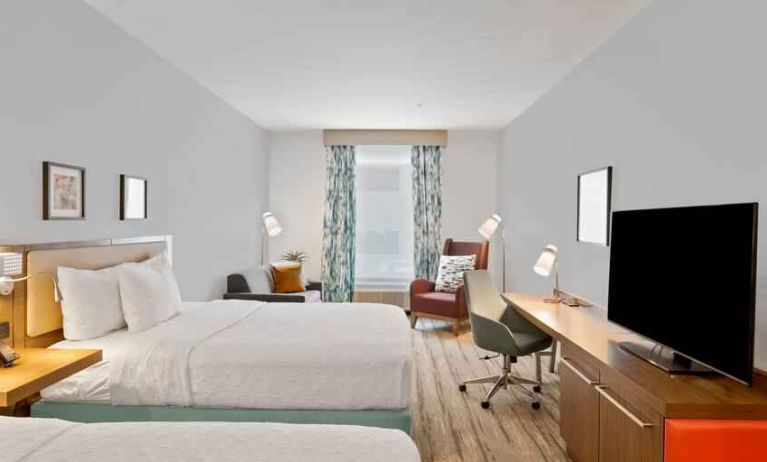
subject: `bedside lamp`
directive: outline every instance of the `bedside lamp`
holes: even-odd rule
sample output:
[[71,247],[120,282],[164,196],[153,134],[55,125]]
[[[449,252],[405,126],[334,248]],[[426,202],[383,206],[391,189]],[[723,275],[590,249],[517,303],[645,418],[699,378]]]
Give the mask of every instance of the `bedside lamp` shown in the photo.
[[22,275],[22,254],[6,252],[0,254],[0,296],[7,296],[12,293],[16,282],[24,281],[37,276],[44,275],[51,277],[54,285],[54,297],[56,302],[61,301],[61,296],[55,276],[51,273],[41,272],[15,279],[12,277]]
[[264,232],[262,235],[262,265],[265,265],[268,261],[268,238],[278,236],[283,230],[283,229],[276,217],[272,212],[265,212],[262,217],[264,228]]
[[502,223],[502,218],[497,214],[493,214],[481,225],[478,231],[481,236],[489,241],[499,228],[501,229],[502,255],[502,291],[506,293],[506,240],[505,229]]
[[535,273],[544,277],[548,277],[553,270],[555,274],[555,287],[553,291],[554,298],[548,298],[544,299],[544,302],[551,303],[560,303],[562,300],[559,287],[559,279],[558,256],[557,258],[558,248],[554,245],[550,244],[545,246],[539,258],[533,268]]

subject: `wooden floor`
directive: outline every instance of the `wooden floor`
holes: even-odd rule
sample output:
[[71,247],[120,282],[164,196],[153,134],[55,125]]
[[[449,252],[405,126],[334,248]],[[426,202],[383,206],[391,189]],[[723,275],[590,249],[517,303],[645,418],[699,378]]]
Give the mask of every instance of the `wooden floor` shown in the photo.
[[[558,375],[548,373],[548,367],[544,366],[542,408],[536,411],[531,408],[529,398],[518,390],[499,391],[492,400],[490,410],[481,409],[480,402],[491,385],[469,385],[466,393],[458,392],[458,385],[461,379],[496,374],[500,369],[500,358],[484,361],[477,359],[488,354],[474,347],[468,326],[459,337],[452,336],[447,323],[420,318],[413,336],[415,362],[415,401],[413,409],[413,438],[421,453],[423,462],[541,461],[567,461],[564,444],[559,434]],[[533,357],[519,359],[512,373],[534,379],[535,371]],[[549,358],[545,357],[541,360],[547,366]]]

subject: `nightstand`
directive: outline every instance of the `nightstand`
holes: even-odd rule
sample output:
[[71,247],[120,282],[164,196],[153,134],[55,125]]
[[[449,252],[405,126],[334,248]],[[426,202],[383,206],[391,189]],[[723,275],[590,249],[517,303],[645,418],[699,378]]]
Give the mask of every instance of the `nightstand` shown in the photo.
[[102,360],[102,350],[79,349],[19,348],[15,350],[19,356],[13,366],[6,368],[0,368],[0,415],[28,415],[28,408],[29,400],[35,398],[42,389],[55,383]]

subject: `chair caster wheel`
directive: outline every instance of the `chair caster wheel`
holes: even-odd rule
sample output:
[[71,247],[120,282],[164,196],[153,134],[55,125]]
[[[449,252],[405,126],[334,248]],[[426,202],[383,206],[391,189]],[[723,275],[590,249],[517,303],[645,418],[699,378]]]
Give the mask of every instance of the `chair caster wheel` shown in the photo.
[[537,393],[541,393],[541,387],[537,385],[535,386],[534,386],[532,390],[533,390],[533,392]]
[[460,384],[458,388],[460,392],[465,392],[466,390],[467,389],[465,384]]
[[541,406],[539,402],[535,402],[531,404],[533,410],[539,410]]
[[484,409],[486,409],[490,408],[490,403],[487,401],[482,401],[481,403],[481,407]]

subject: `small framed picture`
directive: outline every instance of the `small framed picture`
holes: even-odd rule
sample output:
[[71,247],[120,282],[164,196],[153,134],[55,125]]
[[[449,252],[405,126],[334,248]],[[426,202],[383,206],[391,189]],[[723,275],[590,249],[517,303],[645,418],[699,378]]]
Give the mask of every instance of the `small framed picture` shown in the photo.
[[147,191],[147,180],[143,178],[121,174],[120,177],[120,220],[142,220],[147,218],[147,202],[148,198]]
[[43,165],[43,220],[85,220],[85,168],[45,161]]
[[609,246],[612,182],[612,166],[599,169],[578,175],[578,198],[577,221],[577,241]]

